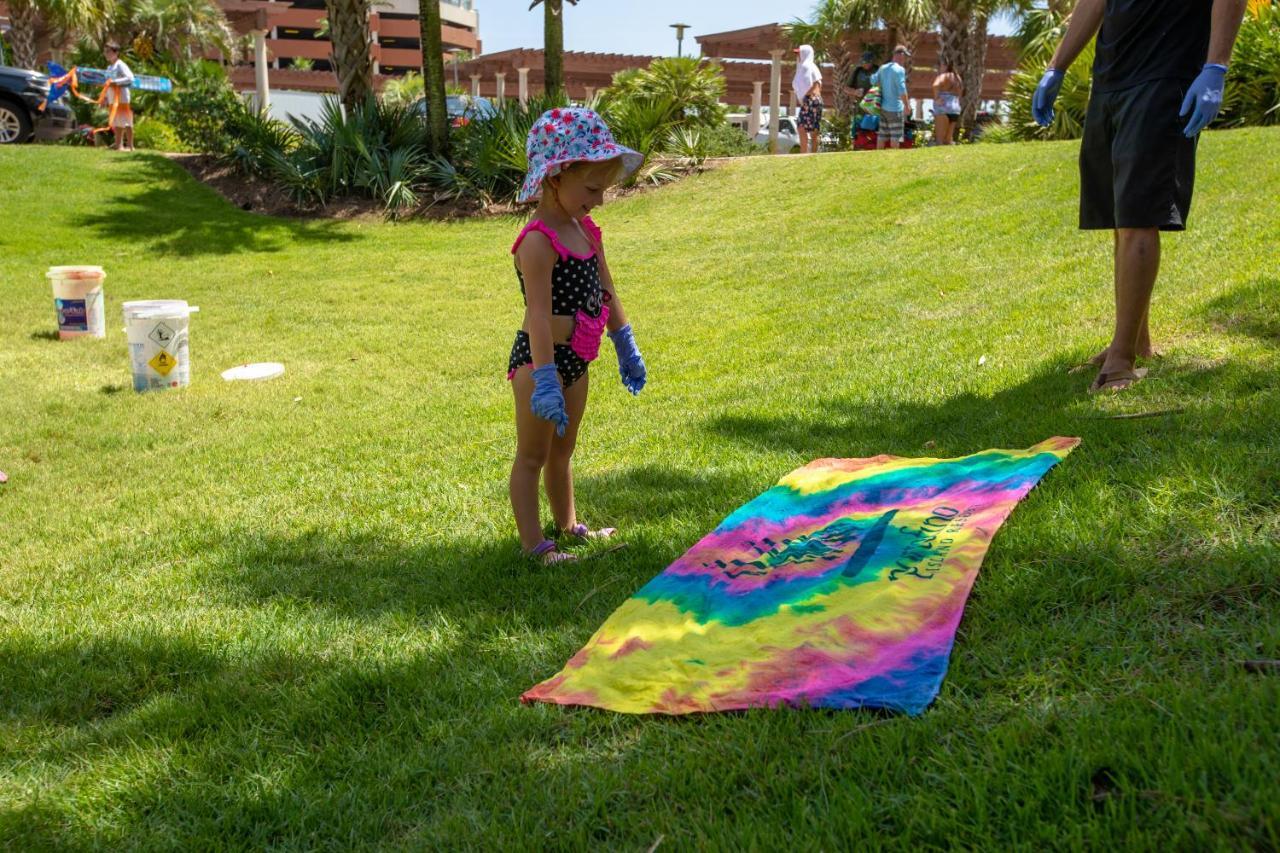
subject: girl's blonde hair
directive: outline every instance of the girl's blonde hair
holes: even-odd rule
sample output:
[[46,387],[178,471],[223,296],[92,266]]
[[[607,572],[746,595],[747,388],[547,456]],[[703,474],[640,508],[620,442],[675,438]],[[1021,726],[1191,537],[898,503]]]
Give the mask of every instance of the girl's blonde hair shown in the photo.
[[[580,174],[585,178],[594,177],[603,182],[605,186],[612,186],[620,181],[625,171],[625,165],[621,156],[601,161],[578,161],[567,165],[558,174],[563,175],[567,173]],[[551,177],[547,177],[544,181],[544,193],[547,187],[546,183]]]

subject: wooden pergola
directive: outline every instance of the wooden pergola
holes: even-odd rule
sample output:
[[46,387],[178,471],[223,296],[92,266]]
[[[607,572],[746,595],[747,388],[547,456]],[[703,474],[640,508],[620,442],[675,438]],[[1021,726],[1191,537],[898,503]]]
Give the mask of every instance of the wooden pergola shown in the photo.
[[[785,59],[791,55],[792,44],[780,24],[776,23],[695,37],[701,48],[704,57],[726,60],[746,60],[771,61],[778,50]],[[981,98],[988,100],[1002,100],[1009,77],[1018,67],[1018,50],[1015,42],[1008,37],[988,36],[986,67]],[[922,99],[931,97],[933,79],[938,71],[939,53],[939,36],[931,31],[918,34],[912,58],[912,71],[908,83],[910,97]],[[893,46],[888,44],[888,31],[873,29],[856,32],[849,37],[847,46],[854,55],[880,47],[879,56],[887,57]]]
[[265,111],[269,108],[270,87],[269,83],[266,39],[273,25],[273,21],[285,13],[288,7],[265,0],[222,0],[219,5],[235,32],[240,35],[249,34],[254,38],[254,64],[253,69],[258,110]]

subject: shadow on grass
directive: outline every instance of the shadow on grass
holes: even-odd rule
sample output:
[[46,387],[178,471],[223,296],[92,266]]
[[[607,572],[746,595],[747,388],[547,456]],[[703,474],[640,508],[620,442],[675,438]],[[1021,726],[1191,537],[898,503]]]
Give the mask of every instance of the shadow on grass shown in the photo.
[[74,226],[89,230],[101,238],[145,246],[150,251],[179,256],[218,255],[245,252],[277,252],[296,243],[348,242],[358,239],[336,222],[278,219],[238,211],[210,189],[198,185],[179,165],[157,155],[136,155],[143,162],[127,172],[111,174],[105,181],[121,186],[121,192],[72,218]]
[[[45,779],[69,775],[98,786],[92,803],[72,792],[17,798],[0,810],[0,838],[19,848],[121,844],[205,846],[442,846],[479,839],[496,846],[648,846],[661,832],[688,842],[782,838],[786,827],[823,828],[830,848],[880,834],[937,844],[973,827],[936,809],[938,796],[1015,847],[1017,815],[1071,832],[1113,830],[1118,841],[1135,825],[1198,825],[1220,837],[1263,843],[1267,838],[1220,806],[1266,775],[1264,752],[1223,753],[1235,727],[1262,715],[1260,679],[1224,674],[1221,666],[1274,624],[1280,554],[1248,531],[1280,506],[1280,457],[1272,422],[1280,400],[1271,370],[1170,358],[1148,380],[1188,408],[1183,415],[1128,421],[1100,420],[1109,409],[1083,395],[1088,376],[1067,376],[1056,360],[1026,381],[988,396],[962,394],[934,405],[830,399],[805,416],[734,415],[712,418],[702,428],[729,442],[791,452],[805,460],[824,455],[957,455],[995,446],[1022,447],[1054,434],[1081,435],[1085,443],[1024,502],[997,536],[965,616],[940,704],[918,721],[868,714],[762,712],[668,720],[518,705],[518,693],[554,673],[616,606],[689,544],[647,538],[645,524],[706,513],[713,523],[768,485],[672,467],[636,467],[580,480],[581,499],[606,521],[632,526],[630,549],[573,566],[538,569],[520,559],[511,540],[445,533],[406,543],[403,530],[315,530],[277,539],[238,529],[183,546],[201,557],[187,579],[215,612],[243,613],[244,642],[185,626],[165,635],[100,637],[42,645],[10,638],[0,648],[0,714],[27,724],[65,727],[32,751]],[[313,631],[326,645],[309,652],[302,637],[269,642],[250,625],[256,615]],[[1182,752],[1164,762],[1174,711]],[[338,619],[373,632],[345,644]],[[1106,810],[1095,805],[1101,768],[1107,768]],[[396,620],[425,629],[400,640]],[[1143,390],[1123,400],[1141,408]]]
[[1271,346],[1280,346],[1280,278],[1263,276],[1211,301],[1203,312],[1205,317],[1228,333],[1242,334],[1259,340]]

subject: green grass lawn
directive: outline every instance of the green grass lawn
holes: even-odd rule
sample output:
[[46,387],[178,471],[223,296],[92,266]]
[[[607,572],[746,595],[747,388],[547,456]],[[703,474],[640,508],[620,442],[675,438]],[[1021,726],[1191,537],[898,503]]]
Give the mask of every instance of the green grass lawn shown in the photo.
[[[597,217],[651,374],[643,395],[626,395],[605,347],[576,463],[582,518],[621,528],[629,548],[569,567],[534,569],[519,558],[505,488],[515,436],[504,366],[522,308],[508,250],[516,220],[395,224],[271,220],[234,209],[160,157],[58,147],[0,149],[0,466],[11,478],[0,490],[0,848],[618,847],[909,847],[1280,847],[1280,676],[1246,672],[1241,660],[1280,657],[1280,166],[1280,129],[1205,134],[1190,232],[1167,238],[1151,327],[1166,355],[1132,392],[1095,400],[1067,369],[1106,342],[1111,316],[1111,235],[1076,231],[1076,144],[1034,144],[747,160],[603,208]],[[970,600],[939,700],[919,719],[864,712],[769,711],[668,719],[519,704],[519,693],[556,672],[618,604],[732,511],[796,466],[820,456],[960,455],[992,447],[1024,447],[1051,435],[1082,436],[1083,445],[1019,506],[996,538]],[[168,296],[201,306],[191,327],[192,387],[140,396],[131,391],[119,303]],[[46,266],[77,262],[107,267],[108,339],[57,342]],[[222,383],[221,369],[259,359],[285,362],[285,378],[257,385]],[[1105,416],[1172,409],[1181,413],[1129,420]]]

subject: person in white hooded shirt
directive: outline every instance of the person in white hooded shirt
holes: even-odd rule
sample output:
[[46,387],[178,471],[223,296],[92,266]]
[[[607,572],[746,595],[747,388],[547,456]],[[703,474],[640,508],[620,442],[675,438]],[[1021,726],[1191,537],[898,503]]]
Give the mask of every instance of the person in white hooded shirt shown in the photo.
[[798,119],[799,143],[800,153],[814,153],[818,151],[819,134],[824,104],[821,92],[822,74],[814,59],[814,51],[811,45],[805,44],[795,49],[797,56],[796,71],[793,81],[793,91],[800,105]]

